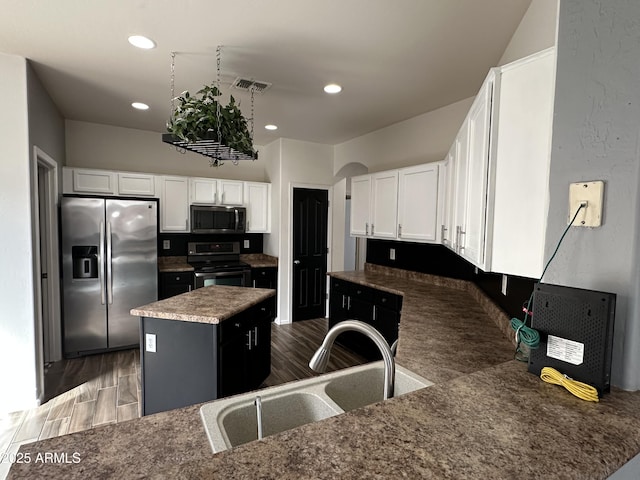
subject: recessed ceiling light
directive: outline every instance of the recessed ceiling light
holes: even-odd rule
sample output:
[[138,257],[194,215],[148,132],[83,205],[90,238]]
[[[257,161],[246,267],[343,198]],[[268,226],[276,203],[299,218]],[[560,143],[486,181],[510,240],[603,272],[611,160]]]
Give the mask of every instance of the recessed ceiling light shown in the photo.
[[128,40],[130,44],[138,48],[145,49],[150,49],[155,48],[156,45],[154,41],[147,37],[139,35],[133,35],[128,37]]
[[331,94],[335,94],[341,92],[342,88],[340,85],[336,84],[329,84],[324,87],[324,91],[327,93]]
[[140,110],[147,110],[149,109],[149,105],[146,104],[141,102],[134,102],[130,105],[134,108]]
[[276,130],[278,129],[277,125],[269,124],[267,125],[265,125],[265,129],[270,130]]

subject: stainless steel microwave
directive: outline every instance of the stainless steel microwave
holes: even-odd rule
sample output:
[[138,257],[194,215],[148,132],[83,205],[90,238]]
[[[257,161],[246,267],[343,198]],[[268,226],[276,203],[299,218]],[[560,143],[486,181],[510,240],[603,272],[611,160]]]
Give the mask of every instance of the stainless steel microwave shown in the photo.
[[191,229],[191,233],[244,233],[246,226],[246,208],[242,207],[224,206],[191,205],[190,211]]

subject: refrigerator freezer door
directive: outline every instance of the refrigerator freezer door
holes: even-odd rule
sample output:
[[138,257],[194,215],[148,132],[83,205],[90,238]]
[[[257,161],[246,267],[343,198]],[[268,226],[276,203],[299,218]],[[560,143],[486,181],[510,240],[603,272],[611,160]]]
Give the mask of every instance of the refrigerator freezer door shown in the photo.
[[63,298],[64,316],[63,323],[65,355],[75,355],[83,351],[103,349],[107,348],[107,309],[102,286],[106,280],[103,259],[105,254],[103,241],[104,229],[104,200],[92,198],[72,198],[63,197],[61,203],[63,287]]
[[129,315],[131,309],[157,300],[157,202],[151,201],[106,199],[106,219],[107,227],[106,250],[109,254],[106,259],[106,269],[112,273],[106,282],[108,311],[108,348],[138,345],[140,341],[139,318]]

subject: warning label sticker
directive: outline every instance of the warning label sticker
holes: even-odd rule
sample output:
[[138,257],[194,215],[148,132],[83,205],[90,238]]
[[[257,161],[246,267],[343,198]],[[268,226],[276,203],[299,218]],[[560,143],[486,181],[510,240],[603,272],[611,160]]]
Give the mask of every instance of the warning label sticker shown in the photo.
[[547,356],[556,359],[575,365],[582,365],[584,358],[584,344],[551,335],[549,335],[547,345]]

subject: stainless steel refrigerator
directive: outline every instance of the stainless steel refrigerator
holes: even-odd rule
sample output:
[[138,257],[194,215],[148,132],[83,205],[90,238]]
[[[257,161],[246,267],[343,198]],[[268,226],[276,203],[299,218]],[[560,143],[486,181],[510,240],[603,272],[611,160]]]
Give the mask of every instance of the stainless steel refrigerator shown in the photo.
[[61,204],[61,230],[63,306],[63,345],[65,358],[140,345],[139,319],[129,314],[130,309],[157,300],[157,202],[152,200],[107,199],[100,198],[63,197]]

